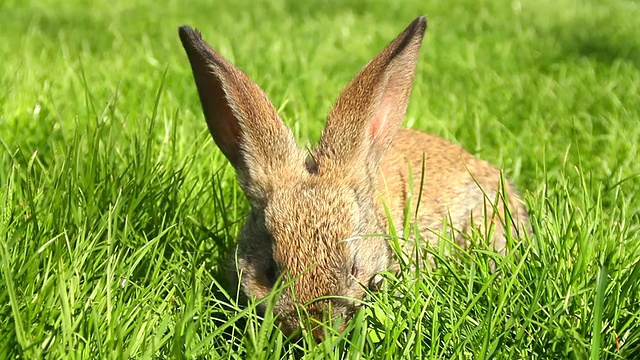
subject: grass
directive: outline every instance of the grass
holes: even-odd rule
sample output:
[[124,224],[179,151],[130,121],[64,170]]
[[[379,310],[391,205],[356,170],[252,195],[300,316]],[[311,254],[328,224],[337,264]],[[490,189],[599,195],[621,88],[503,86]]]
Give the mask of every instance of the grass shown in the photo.
[[[228,1],[84,2],[77,0],[4,0],[0,5],[0,56],[3,70],[0,81],[0,358],[298,358],[640,358],[640,85],[640,4],[629,0],[422,1]],[[248,73],[269,95],[302,146],[316,141],[331,102],[353,74],[418,14],[428,14],[429,24],[405,125],[437,134],[504,168],[507,176],[527,195],[535,236],[530,244],[519,244],[490,272],[491,254],[471,250],[456,257],[443,258],[438,269],[405,270],[396,278],[389,275],[382,290],[371,295],[346,332],[319,344],[289,341],[273,326],[273,317],[258,318],[254,304],[241,308],[225,289],[224,265],[248,207],[229,166],[208,135],[188,64],[177,37],[177,27],[185,22],[201,29],[207,41]]]

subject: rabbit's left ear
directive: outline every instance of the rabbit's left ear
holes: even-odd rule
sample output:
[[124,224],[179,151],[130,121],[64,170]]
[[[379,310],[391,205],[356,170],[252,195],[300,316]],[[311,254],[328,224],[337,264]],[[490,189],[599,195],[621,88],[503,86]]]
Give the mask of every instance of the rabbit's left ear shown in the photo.
[[326,126],[322,134],[317,155],[322,158],[322,162],[334,163],[340,167],[350,167],[362,161],[378,163],[384,154],[402,123],[407,107],[414,77],[421,44],[427,26],[426,17],[422,16],[416,19],[354,78],[339,96],[329,114]]

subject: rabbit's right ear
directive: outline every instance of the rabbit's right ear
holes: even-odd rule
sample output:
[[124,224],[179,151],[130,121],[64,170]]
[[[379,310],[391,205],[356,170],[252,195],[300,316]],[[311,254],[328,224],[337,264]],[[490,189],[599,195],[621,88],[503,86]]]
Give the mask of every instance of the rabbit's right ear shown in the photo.
[[179,35],[190,62],[206,121],[211,134],[215,142],[236,170],[241,185],[248,196],[265,197],[271,187],[275,186],[279,176],[287,176],[304,168],[304,156],[297,147],[291,132],[282,121],[265,93],[244,73],[225,59],[208,45],[202,38],[199,32],[187,26],[180,26]]

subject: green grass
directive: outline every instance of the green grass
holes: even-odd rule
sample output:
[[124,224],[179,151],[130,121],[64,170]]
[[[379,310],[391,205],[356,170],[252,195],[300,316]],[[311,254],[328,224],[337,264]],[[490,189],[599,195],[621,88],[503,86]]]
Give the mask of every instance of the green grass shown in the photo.
[[[293,358],[304,354],[308,358],[640,358],[640,3],[629,0],[423,1],[329,1],[305,2],[290,0],[95,2],[72,0],[5,0],[0,3],[0,190],[0,358]],[[224,267],[248,206],[229,166],[207,133],[188,62],[179,42],[176,28],[185,22],[199,28],[211,44],[250,75],[267,92],[302,146],[317,141],[326,112],[342,86],[380,49],[418,15],[425,13],[430,18],[406,125],[437,134],[504,168],[507,176],[526,194],[535,234],[532,243],[518,245],[490,271],[491,254],[470,250],[460,256],[444,258],[437,269],[405,270],[396,278],[389,276],[382,291],[371,294],[347,332],[319,344],[289,341],[273,326],[273,318],[257,318],[254,304],[241,308],[225,290]]]

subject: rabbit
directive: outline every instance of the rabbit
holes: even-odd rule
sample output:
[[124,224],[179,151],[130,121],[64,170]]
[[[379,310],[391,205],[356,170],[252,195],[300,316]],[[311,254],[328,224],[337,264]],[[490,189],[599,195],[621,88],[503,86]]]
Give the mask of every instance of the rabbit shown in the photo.
[[[389,243],[390,217],[393,224],[403,224],[407,197],[420,198],[416,219],[424,240],[435,246],[441,238],[437,235],[444,222],[456,229],[455,240],[463,244],[473,228],[485,229],[493,223],[491,242],[498,252],[504,252],[506,230],[517,236],[528,228],[528,214],[519,194],[494,166],[473,156],[462,148],[436,136],[409,129],[400,129],[406,112],[421,45],[427,26],[426,17],[421,15],[360,71],[341,93],[329,113],[317,147],[308,151],[298,147],[290,130],[283,122],[265,93],[243,72],[226,60],[202,39],[200,32],[186,25],[179,27],[179,35],[189,60],[208,128],[216,144],[234,168],[240,185],[252,207],[240,232],[231,272],[233,282],[247,298],[260,299],[270,294],[278,278],[290,283],[274,300],[273,310],[281,330],[288,336],[302,329],[300,313],[314,324],[333,319],[341,321],[340,330],[354,313],[376,275],[393,268],[397,262]],[[317,340],[323,337],[317,325],[310,329]],[[504,224],[506,210],[514,224]],[[409,182],[409,165],[416,179]],[[426,158],[423,182],[421,173]]]

